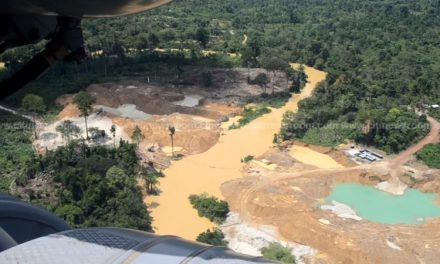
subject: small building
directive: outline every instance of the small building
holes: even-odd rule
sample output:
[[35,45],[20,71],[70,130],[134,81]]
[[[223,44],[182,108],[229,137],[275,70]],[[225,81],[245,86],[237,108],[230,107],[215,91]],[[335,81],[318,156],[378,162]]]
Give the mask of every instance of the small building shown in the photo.
[[440,107],[440,105],[436,104],[430,106],[432,107],[430,108],[435,109],[439,109]]
[[382,160],[383,158],[383,156],[379,154],[374,152],[367,149],[364,149],[360,151],[358,155],[359,158],[367,160],[372,162]]

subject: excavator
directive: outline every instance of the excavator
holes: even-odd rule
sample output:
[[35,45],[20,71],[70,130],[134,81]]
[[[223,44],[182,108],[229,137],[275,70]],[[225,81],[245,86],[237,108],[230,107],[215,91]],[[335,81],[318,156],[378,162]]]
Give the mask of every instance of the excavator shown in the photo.
[[[61,219],[44,209],[31,205],[11,196],[0,194],[0,264],[111,264],[131,263],[138,264],[150,263],[154,264],[201,263],[273,263],[265,259],[238,254],[224,247],[217,247],[189,241],[173,236],[162,236],[135,230],[116,228],[96,228],[72,229]],[[172,0],[0,0],[0,54],[10,49],[47,40],[44,50],[36,54],[25,66],[10,77],[0,82],[0,100],[14,93],[43,74],[49,67],[59,61],[78,63],[87,58],[81,26],[81,20],[85,18],[121,16],[143,12],[169,3]]]

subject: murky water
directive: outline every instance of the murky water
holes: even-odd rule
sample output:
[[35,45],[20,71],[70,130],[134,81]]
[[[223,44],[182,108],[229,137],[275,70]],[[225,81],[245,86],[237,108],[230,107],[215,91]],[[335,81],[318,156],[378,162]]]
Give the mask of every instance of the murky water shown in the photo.
[[146,120],[153,116],[149,114],[144,112],[137,109],[136,105],[132,104],[125,104],[118,107],[119,108],[115,108],[104,106],[96,106],[97,109],[101,109],[105,112],[111,113],[111,114],[132,119],[142,120]]
[[364,219],[376,222],[388,224],[415,224],[420,223],[429,218],[436,217],[440,217],[440,206],[436,205],[437,194],[431,193],[424,193],[415,189],[407,189],[403,195],[399,196],[384,192],[372,187],[360,184],[338,184],[333,189],[331,195],[327,198],[327,202],[336,201],[347,205],[356,210],[357,215]]
[[199,105],[200,101],[203,97],[199,95],[185,95],[185,96],[184,100],[178,101],[173,102],[173,104],[183,106],[190,107],[194,107],[198,105]]
[[194,240],[197,235],[215,226],[209,220],[199,217],[188,201],[188,197],[192,194],[200,194],[205,192],[221,198],[220,185],[225,182],[240,177],[243,165],[240,160],[248,155],[260,155],[272,146],[273,135],[279,132],[283,114],[288,110],[297,111],[298,103],[304,94],[309,96],[317,83],[325,79],[326,73],[310,68],[305,68],[309,78],[309,82],[305,88],[302,95],[295,95],[282,109],[273,109],[271,113],[264,115],[245,126],[236,130],[225,131],[217,144],[206,152],[196,155],[186,157],[182,160],[173,163],[171,167],[164,171],[165,176],[160,182],[161,195],[156,197],[147,197],[146,202],[160,204],[152,210],[154,228],[158,234],[171,234]]

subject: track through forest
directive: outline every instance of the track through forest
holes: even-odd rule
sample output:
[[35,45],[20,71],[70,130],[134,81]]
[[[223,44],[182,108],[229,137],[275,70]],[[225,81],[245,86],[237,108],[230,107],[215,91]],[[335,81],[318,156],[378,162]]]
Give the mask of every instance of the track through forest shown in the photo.
[[433,118],[428,116],[427,119],[431,125],[431,129],[429,133],[421,140],[404,151],[400,153],[393,159],[389,163],[389,167],[391,170],[395,170],[399,167],[405,164],[411,157],[422,149],[425,145],[430,144],[435,144],[440,142],[440,122],[439,122]]

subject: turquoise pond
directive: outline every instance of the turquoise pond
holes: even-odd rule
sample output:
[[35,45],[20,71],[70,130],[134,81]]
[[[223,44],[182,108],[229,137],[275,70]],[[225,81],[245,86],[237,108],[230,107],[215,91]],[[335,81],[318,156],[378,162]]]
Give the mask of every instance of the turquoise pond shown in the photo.
[[326,200],[326,204],[334,201],[345,204],[349,206],[356,211],[357,215],[364,219],[376,222],[388,224],[416,224],[421,223],[428,218],[436,217],[440,217],[440,206],[436,205],[437,194],[431,193],[424,193],[414,189],[407,189],[403,195],[399,196],[384,192],[372,187],[360,184],[351,183],[347,184],[336,184],[330,195]]

